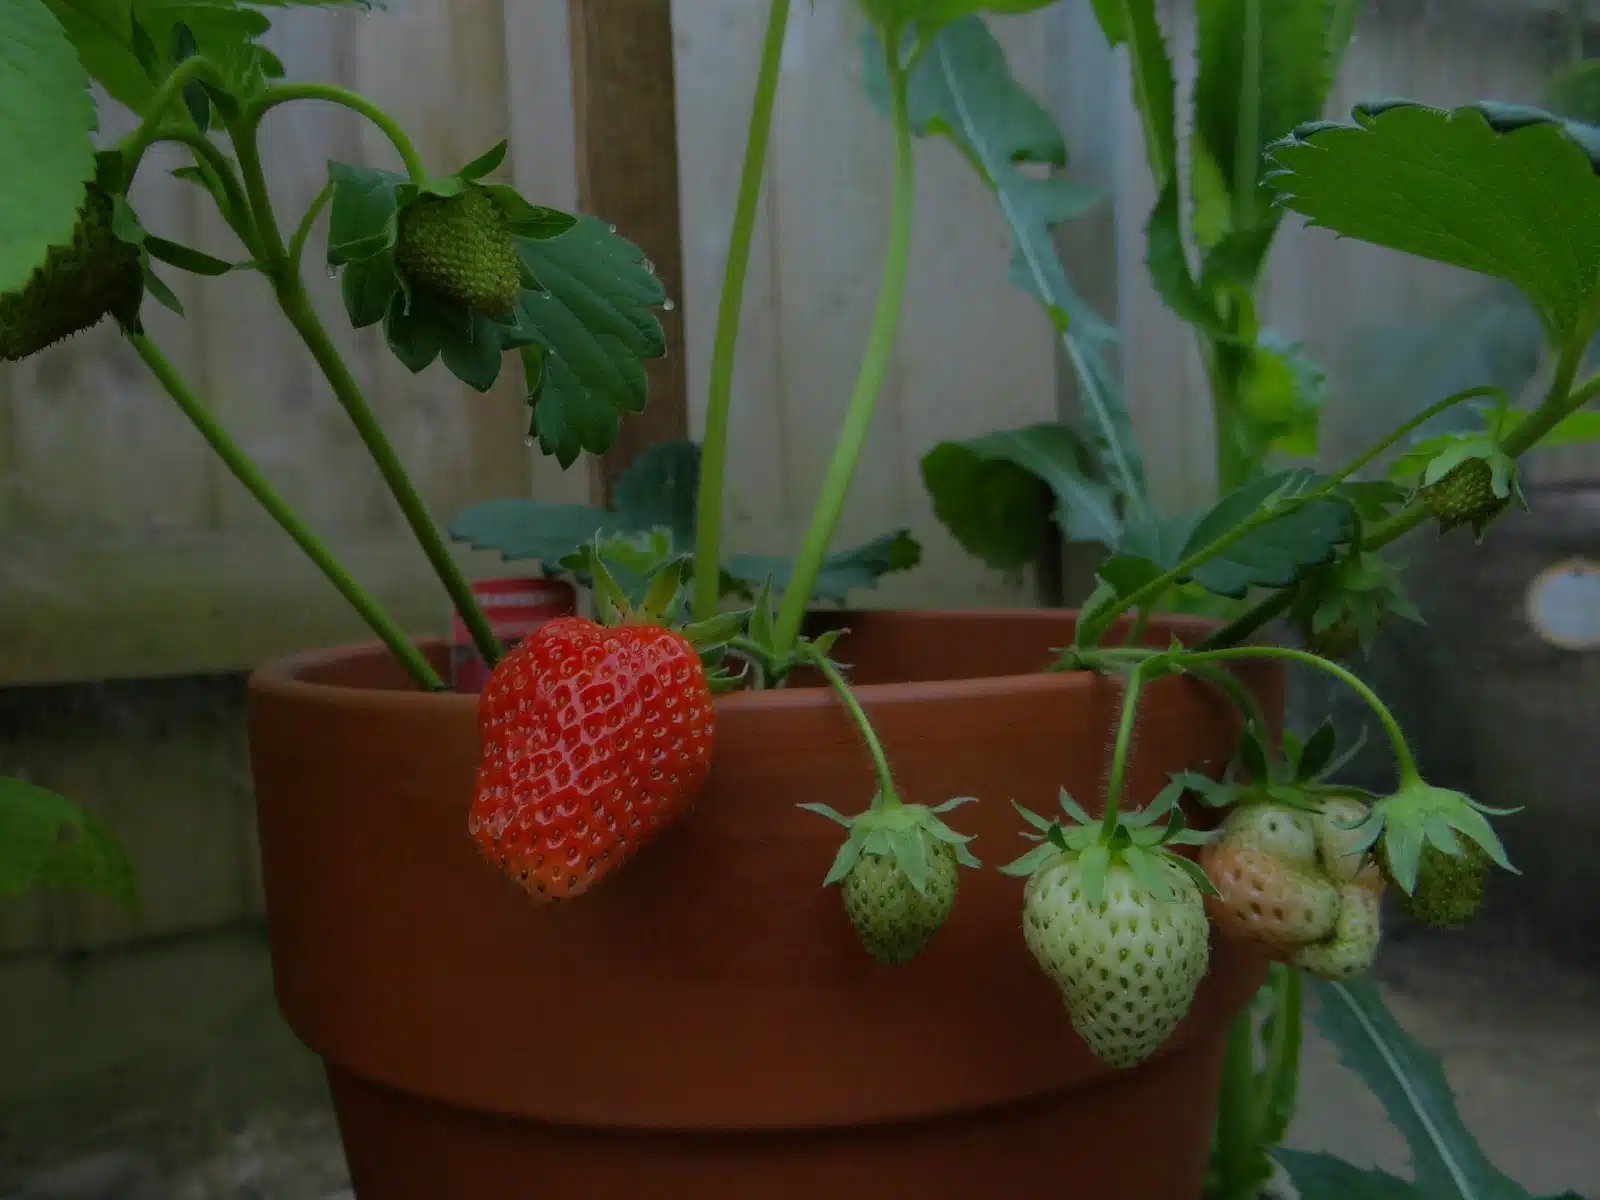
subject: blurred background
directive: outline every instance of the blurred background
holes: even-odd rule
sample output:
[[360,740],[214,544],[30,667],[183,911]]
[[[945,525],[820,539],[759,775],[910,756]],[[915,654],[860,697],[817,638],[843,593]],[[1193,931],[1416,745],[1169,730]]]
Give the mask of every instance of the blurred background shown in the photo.
[[[76,893],[39,893],[0,905],[0,1198],[333,1200],[348,1186],[317,1063],[280,1023],[271,994],[242,712],[244,672],[279,654],[366,636],[342,602],[223,470],[108,324],[0,375],[0,770],[66,793],[100,815],[128,844],[142,883],[138,916]],[[496,496],[591,500],[642,445],[700,430],[712,327],[766,5],[749,0],[390,0],[387,12],[284,12],[269,39],[291,75],[354,86],[394,114],[442,172],[509,138],[514,182],[534,201],[596,213],[645,248],[673,292],[668,359],[652,365],[652,407],[608,460],[563,471],[526,447],[519,371],[478,396],[437,366],[410,376],[371,331],[349,331],[332,280],[315,279],[318,302],[438,518]],[[1388,630],[1363,669],[1397,707],[1435,780],[1529,812],[1504,824],[1525,877],[1501,886],[1478,928],[1449,938],[1396,926],[1379,973],[1401,1020],[1444,1058],[1466,1115],[1494,1159],[1534,1191],[1600,1191],[1599,744],[1588,729],[1600,694],[1593,591],[1529,607],[1535,580],[1600,558],[1600,451],[1560,450],[1529,460],[1529,513],[1507,517],[1476,550],[1469,535],[1415,537],[1400,551],[1428,627]],[[735,379],[729,534],[734,551],[793,552],[853,382],[875,294],[888,213],[888,129],[862,93],[854,4],[816,0],[793,13]],[[1048,321],[1005,277],[1011,239],[990,194],[948,143],[921,140],[910,295],[892,368],[838,545],[908,526],[924,546],[923,564],[856,602],[917,607],[1039,603],[1036,572],[990,572],[956,545],[932,514],[918,464],[934,443],[1071,415],[1076,397]],[[1121,370],[1156,503],[1168,511],[1206,503],[1213,489],[1210,399],[1192,339],[1149,286],[1142,229],[1154,197],[1121,57],[1108,53],[1086,0],[1064,0],[1032,16],[992,21],[1016,74],[1052,112],[1073,155],[1067,173],[1105,198],[1058,233],[1066,267],[1083,293],[1122,330]],[[1471,276],[1309,230],[1289,218],[1272,256],[1263,314],[1328,372],[1321,453],[1336,463],[1431,400],[1477,382],[1536,388],[1543,369],[1536,321],[1518,299]],[[445,633],[449,609],[336,403],[258,278],[181,281],[188,317],[153,316],[152,331],[277,485],[409,629]],[[1596,29],[1566,0],[1368,0],[1329,111],[1392,95],[1446,106],[1482,98],[1542,104],[1556,75],[1584,57]],[[307,103],[269,118],[267,171],[281,212],[300,212],[323,184],[327,159],[391,165],[387,146],[349,114]],[[1403,1170],[1404,1150],[1360,1085],[1315,1041],[1308,1052],[1296,1143]],[[234,248],[203,194],[149,169],[134,194],[146,226],[220,255]],[[1193,47],[1187,2],[1165,5],[1182,96]],[[1090,566],[1069,555],[1048,599],[1081,600]],[[462,554],[476,577],[505,573],[494,556]],[[1308,684],[1295,694],[1301,716],[1330,700]],[[1382,788],[1388,767],[1380,755],[1355,766]]]

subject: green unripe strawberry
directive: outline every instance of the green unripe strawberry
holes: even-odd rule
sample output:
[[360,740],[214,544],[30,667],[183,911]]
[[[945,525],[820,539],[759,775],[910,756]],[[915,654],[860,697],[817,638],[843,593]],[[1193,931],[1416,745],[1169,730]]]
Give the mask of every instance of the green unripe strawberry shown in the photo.
[[1105,870],[1097,903],[1091,899],[1079,853],[1062,853],[1047,859],[1030,877],[1024,891],[1023,927],[1026,944],[1043,971],[1059,988],[1072,1026],[1096,1057],[1115,1068],[1130,1068],[1146,1060],[1170,1037],[1188,1010],[1209,963],[1208,925],[1199,887],[1190,876],[1165,857],[1150,856],[1150,871],[1169,894],[1159,895],[1133,870],[1118,861]]
[[877,962],[896,966],[912,959],[925,947],[953,910],[958,882],[956,846],[918,830],[925,852],[927,872],[922,891],[917,890],[893,854],[862,853],[840,883],[844,908],[867,953]]
[[[1458,838],[1462,853],[1451,854],[1430,842],[1424,845],[1419,860],[1415,890],[1409,895],[1402,888],[1396,887],[1402,907],[1423,926],[1439,929],[1460,928],[1472,920],[1480,909],[1484,898],[1485,880],[1490,861],[1488,856],[1476,843],[1464,838]],[[1388,859],[1380,846],[1377,860],[1387,876],[1389,872]]]
[[423,194],[399,213],[395,258],[400,271],[411,281],[474,310],[493,316],[510,312],[521,289],[521,272],[513,237],[503,210],[493,197],[482,188],[471,186],[451,197]]
[[0,295],[0,359],[18,361],[96,324],[104,317],[136,302],[143,282],[139,249],[116,238],[112,228],[113,200],[106,192],[91,182],[70,243],[51,247],[44,261],[19,291]]
[[1503,496],[1496,494],[1493,464],[1487,459],[1475,456],[1465,458],[1447,471],[1442,477],[1421,487],[1419,495],[1423,503],[1437,520],[1441,533],[1461,525],[1469,525],[1480,535],[1485,527],[1510,504],[1510,493]]

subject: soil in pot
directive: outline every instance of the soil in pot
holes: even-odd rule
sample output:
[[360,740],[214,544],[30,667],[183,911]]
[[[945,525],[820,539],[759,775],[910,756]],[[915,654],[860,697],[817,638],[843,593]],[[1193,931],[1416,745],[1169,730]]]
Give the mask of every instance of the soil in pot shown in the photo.
[[[776,1198],[986,1195],[999,1188],[1140,1200],[1195,1200],[1205,1171],[1226,1022],[1258,988],[1265,965],[1220,941],[1190,1017],[1154,1060],[1128,1073],[1100,1067],[1072,1033],[1054,990],[1033,965],[1020,936],[1020,882],[989,869],[964,873],[956,912],[925,953],[903,968],[878,967],[859,949],[835,891],[821,886],[841,831],[794,805],[816,799],[852,812],[869,802],[873,777],[856,731],[828,691],[802,686],[721,699],[714,771],[695,812],[589,894],[564,906],[538,906],[486,865],[464,831],[477,751],[474,699],[415,693],[378,648],[314,653],[261,671],[251,683],[251,736],[278,998],[290,1025],[326,1060],[357,1192],[365,1200],[499,1200],[519,1196]],[[951,815],[990,867],[1027,849],[1011,800],[1050,813],[1060,786],[1097,808],[1121,686],[1088,676],[1038,673],[1072,634],[1072,615],[1058,611],[852,614],[842,647],[908,800],[933,803],[964,794],[981,798]],[[1238,728],[1232,708],[1197,683],[1172,677],[1148,689],[1130,773],[1131,798],[1143,803],[1178,769],[1224,765]],[[1271,713],[1282,707],[1276,672],[1247,674]],[[1199,632],[1197,623],[1154,623],[1152,642]]]

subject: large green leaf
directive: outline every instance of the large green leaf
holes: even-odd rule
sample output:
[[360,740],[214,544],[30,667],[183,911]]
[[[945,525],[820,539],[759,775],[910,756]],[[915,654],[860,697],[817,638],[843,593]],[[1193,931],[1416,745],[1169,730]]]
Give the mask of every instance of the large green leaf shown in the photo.
[[45,789],[14,778],[0,777],[0,897],[19,895],[34,885],[75,887],[102,893],[131,907],[136,897],[133,869],[120,845],[100,824],[69,800]]
[[[1066,144],[1046,111],[1011,75],[1003,50],[981,19],[970,17],[953,22],[933,41],[911,75],[908,98],[913,122],[919,134],[948,136],[993,190],[1013,237],[1013,256],[1007,276],[1011,283],[1043,304],[1056,326],[1079,385],[1079,398],[1107,479],[1139,516],[1148,511],[1143,468],[1126,405],[1105,357],[1105,347],[1116,340],[1115,332],[1072,287],[1058,256],[1051,231],[1066,220],[1086,210],[1091,200],[1085,192],[1060,176],[1031,174],[1025,167],[1060,168],[1066,163]],[[876,51],[865,54],[869,91],[881,106],[885,93]]]
[[1318,477],[1308,470],[1298,469],[1257,478],[1224,497],[1195,527],[1183,551],[1184,560],[1196,554],[1257,515],[1271,502],[1283,506],[1283,515],[1256,528],[1195,569],[1190,577],[1212,592],[1234,598],[1243,597],[1251,586],[1282,588],[1294,583],[1305,569],[1331,562],[1340,546],[1349,542],[1357,531],[1357,512],[1350,500],[1324,497],[1302,504],[1292,502],[1318,483]]
[[[831,553],[825,558],[812,592],[813,598],[843,604],[851,591],[873,587],[884,574],[913,569],[921,560],[921,548],[907,530],[899,530],[853,548]],[[754,589],[770,581],[775,592],[781,592],[789,581],[794,559],[775,556],[745,554],[732,557],[726,565],[726,574]]]
[[640,412],[646,403],[647,383],[641,360],[665,355],[665,335],[652,309],[668,300],[664,286],[649,268],[640,249],[602,221],[585,216],[564,234],[548,239],[517,238],[518,252],[527,271],[537,280],[538,288],[524,289],[518,305],[518,323],[528,331],[539,349],[531,355],[529,402],[533,409],[530,429],[544,451],[568,467],[582,451],[604,453],[615,439],[622,412]]
[[[1263,149],[1320,115],[1331,80],[1329,51],[1329,0],[1197,0],[1197,74],[1194,92],[1194,134],[1191,147],[1193,190],[1197,207],[1216,219],[1196,223],[1203,245],[1210,246],[1228,235],[1271,230],[1282,216],[1260,176]],[[1212,191],[1218,184],[1225,190],[1220,197]]]
[[[686,440],[647,447],[616,479],[611,509],[522,499],[484,501],[461,510],[449,524],[449,536],[479,549],[497,550],[505,560],[535,560],[546,571],[586,571],[585,549],[597,535],[607,540],[606,561],[614,566],[627,591],[642,583],[651,568],[670,556],[694,553],[700,462],[700,445]],[[883,574],[911,569],[920,562],[921,548],[906,530],[827,556],[813,594],[819,599],[843,603],[849,591],[873,587]],[[791,558],[748,554],[735,556],[724,565],[725,588],[737,584],[758,587],[770,577],[778,591],[791,575]]]
[[1539,111],[1484,104],[1448,111],[1406,102],[1357,107],[1353,126],[1318,123],[1302,127],[1270,152],[1278,168],[1270,177],[1286,206],[1336,233],[1504,279],[1522,290],[1555,340],[1563,343],[1585,319],[1600,281],[1600,183],[1592,156],[1600,131],[1567,124]]
[[926,38],[953,20],[982,12],[990,12],[1003,15],[1018,15],[1046,7],[1055,0],[862,0],[862,8],[879,27],[890,30],[914,24],[919,34]]
[[963,442],[945,442],[934,447],[922,458],[921,471],[936,514],[964,549],[998,570],[1014,570],[1034,561],[1048,538],[1052,496],[1054,522],[1068,538],[1115,545],[1121,527],[1110,488],[1094,477],[1093,463],[1076,432],[1064,425],[1047,423],[989,434]]
[[1274,1155],[1288,1172],[1301,1200],[1423,1200],[1423,1194],[1410,1183],[1379,1169],[1365,1170],[1327,1154],[1284,1149],[1278,1149]]
[[21,288],[52,246],[70,241],[85,194],[85,185],[95,173],[95,154],[91,134],[96,128],[96,112],[85,71],[60,24],[40,0],[0,0],[0,158],[7,166],[7,179],[0,191],[0,293]]
[[[1337,1196],[1342,1200],[1387,1200],[1390,1196],[1436,1200],[1529,1200],[1529,1193],[1490,1162],[1462,1120],[1438,1058],[1418,1044],[1389,1013],[1375,985],[1364,980],[1334,983],[1312,980],[1318,1003],[1315,1018],[1318,1028],[1333,1043],[1343,1064],[1360,1075],[1410,1149],[1414,1182],[1409,1191],[1394,1191],[1392,1176],[1375,1181],[1330,1167],[1324,1158],[1312,1163],[1304,1156],[1281,1154],[1297,1185],[1303,1189],[1296,1167],[1306,1170],[1308,1180],[1324,1191],[1301,1191],[1307,1200]],[[1330,1191],[1325,1188],[1339,1182],[1389,1189],[1370,1191]]]

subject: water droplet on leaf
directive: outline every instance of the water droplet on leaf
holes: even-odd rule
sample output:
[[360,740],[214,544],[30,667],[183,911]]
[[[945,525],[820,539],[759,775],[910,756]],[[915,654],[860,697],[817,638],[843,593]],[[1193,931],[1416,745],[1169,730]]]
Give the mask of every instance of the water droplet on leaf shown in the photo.
[[641,265],[646,272],[652,275],[656,274],[656,267],[652,260],[648,258],[644,258]]
[[338,269],[334,264],[330,263],[326,266],[326,274],[327,278],[332,279],[336,278],[338,274]]
[[613,234],[617,233],[618,229],[617,225],[611,222],[608,226],[609,232]]
[[[537,442],[533,434],[526,434],[523,439],[523,443],[526,448],[533,448]],[[527,400],[530,404],[537,400],[535,396],[530,395]]]
[[666,311],[673,311],[676,307],[676,303],[672,298],[668,297],[662,303],[661,307]]

